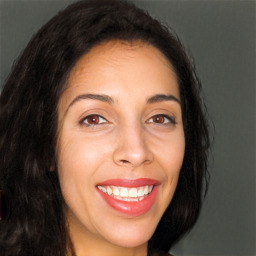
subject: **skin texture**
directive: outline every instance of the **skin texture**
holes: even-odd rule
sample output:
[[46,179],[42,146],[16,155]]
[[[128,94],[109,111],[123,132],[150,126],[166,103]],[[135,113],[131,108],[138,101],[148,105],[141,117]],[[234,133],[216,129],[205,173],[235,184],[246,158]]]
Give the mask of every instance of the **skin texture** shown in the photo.
[[[77,256],[84,255],[96,256],[107,255],[147,255],[147,244],[164,212],[171,201],[176,188],[184,155],[185,143],[180,102],[172,99],[148,103],[148,99],[156,95],[171,95],[179,99],[179,92],[177,78],[170,64],[164,56],[155,47],[139,42],[130,43],[117,41],[111,41],[95,47],[78,61],[71,72],[66,89],[61,97],[58,108],[59,123],[57,151],[58,159],[58,169],[61,188],[66,204],[66,212],[71,237]],[[139,216],[129,216],[115,210],[104,201],[96,189],[96,185],[106,180],[113,179],[137,179],[148,178],[156,180],[160,183],[155,201],[150,210]],[[111,97],[111,102],[105,102],[98,99],[77,99],[82,94],[99,94]],[[163,115],[170,116],[174,123]],[[95,118],[85,118],[93,114]]]

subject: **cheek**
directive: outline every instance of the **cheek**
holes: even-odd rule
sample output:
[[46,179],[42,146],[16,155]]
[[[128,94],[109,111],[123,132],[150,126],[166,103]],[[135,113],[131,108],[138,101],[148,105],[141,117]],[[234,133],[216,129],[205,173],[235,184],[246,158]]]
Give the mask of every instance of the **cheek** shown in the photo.
[[171,141],[167,150],[167,155],[170,156],[165,158],[166,164],[168,167],[169,165],[170,174],[175,174],[179,175],[180,170],[183,162],[185,150],[185,141],[183,136],[180,136],[180,138],[176,138],[172,140]]
[[86,138],[83,134],[73,135],[75,134],[63,134],[60,139],[58,150],[58,161],[59,167],[62,167],[62,169],[68,169],[73,170],[78,172],[81,171],[84,173],[88,173],[93,166],[97,165],[101,160],[102,155],[104,155],[106,148],[101,146],[104,144],[104,138],[100,141],[93,139]]
[[183,129],[179,129],[178,131],[165,137],[159,144],[157,148],[157,153],[159,161],[162,163],[164,170],[165,168],[166,175],[172,175],[179,174],[183,161],[185,149],[185,139]]
[[167,198],[168,203],[170,201],[176,189],[178,181],[181,168],[183,163],[185,148],[185,140],[183,130],[180,131],[172,135],[165,139],[164,143],[161,144],[161,147],[158,147],[158,160],[160,164],[164,174],[165,178],[164,177],[165,182],[163,185],[163,197]]
[[70,210],[79,218],[85,220],[87,224],[90,223],[89,209],[93,208],[94,200],[90,200],[93,198],[86,195],[90,195],[94,192],[95,178],[98,168],[102,162],[102,158],[104,154],[101,150],[103,147],[99,147],[99,144],[84,138],[80,133],[79,135],[72,133],[64,133],[59,137],[58,158],[58,172],[62,193],[69,210]]
[[83,172],[83,163],[84,159],[82,154],[77,153],[82,151],[80,151],[79,146],[75,146],[72,141],[67,140],[60,138],[58,150],[58,171],[61,189],[66,202],[69,205],[70,200],[73,203],[77,203],[79,197],[75,196],[73,199],[71,195],[76,195],[80,194],[81,189],[78,182],[80,180],[86,180],[86,172]]
[[[82,132],[64,132],[59,136],[58,151],[57,149],[58,157],[58,169],[61,186],[63,194],[64,194],[68,191],[74,190],[72,193],[84,193],[84,190],[90,190],[94,189],[94,181],[97,176],[98,170],[101,165],[109,159],[111,148],[111,143],[108,143],[109,137],[107,136],[100,136],[100,138],[91,137],[87,136]],[[72,131],[74,129],[69,129]]]

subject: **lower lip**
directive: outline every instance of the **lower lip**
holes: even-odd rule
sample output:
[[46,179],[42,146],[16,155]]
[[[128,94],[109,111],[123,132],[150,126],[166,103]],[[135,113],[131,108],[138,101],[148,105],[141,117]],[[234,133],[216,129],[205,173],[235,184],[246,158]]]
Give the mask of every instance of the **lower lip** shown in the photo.
[[123,214],[130,216],[138,216],[144,214],[150,210],[156,200],[156,198],[158,190],[158,186],[154,186],[154,187],[151,193],[146,197],[142,200],[137,202],[122,201],[114,198],[105,193],[98,189],[97,189],[99,193],[108,204],[110,206],[117,211]]

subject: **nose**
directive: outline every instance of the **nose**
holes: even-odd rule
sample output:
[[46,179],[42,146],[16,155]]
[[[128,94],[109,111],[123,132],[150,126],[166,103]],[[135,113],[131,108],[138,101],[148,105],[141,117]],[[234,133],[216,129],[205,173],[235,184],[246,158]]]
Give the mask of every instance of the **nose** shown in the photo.
[[153,155],[149,148],[147,139],[146,138],[145,133],[140,125],[134,126],[126,126],[120,130],[119,134],[116,148],[113,154],[114,162],[121,166],[127,166],[133,168],[137,167],[141,165],[151,163],[153,159]]

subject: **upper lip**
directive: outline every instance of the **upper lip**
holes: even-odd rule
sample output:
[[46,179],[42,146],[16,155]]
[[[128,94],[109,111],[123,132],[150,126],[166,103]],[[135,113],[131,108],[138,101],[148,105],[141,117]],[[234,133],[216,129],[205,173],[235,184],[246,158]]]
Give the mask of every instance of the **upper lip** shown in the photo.
[[101,182],[96,185],[97,186],[101,185],[102,186],[111,186],[130,187],[137,187],[149,185],[158,185],[161,183],[157,180],[148,178],[140,178],[138,179],[111,179]]

